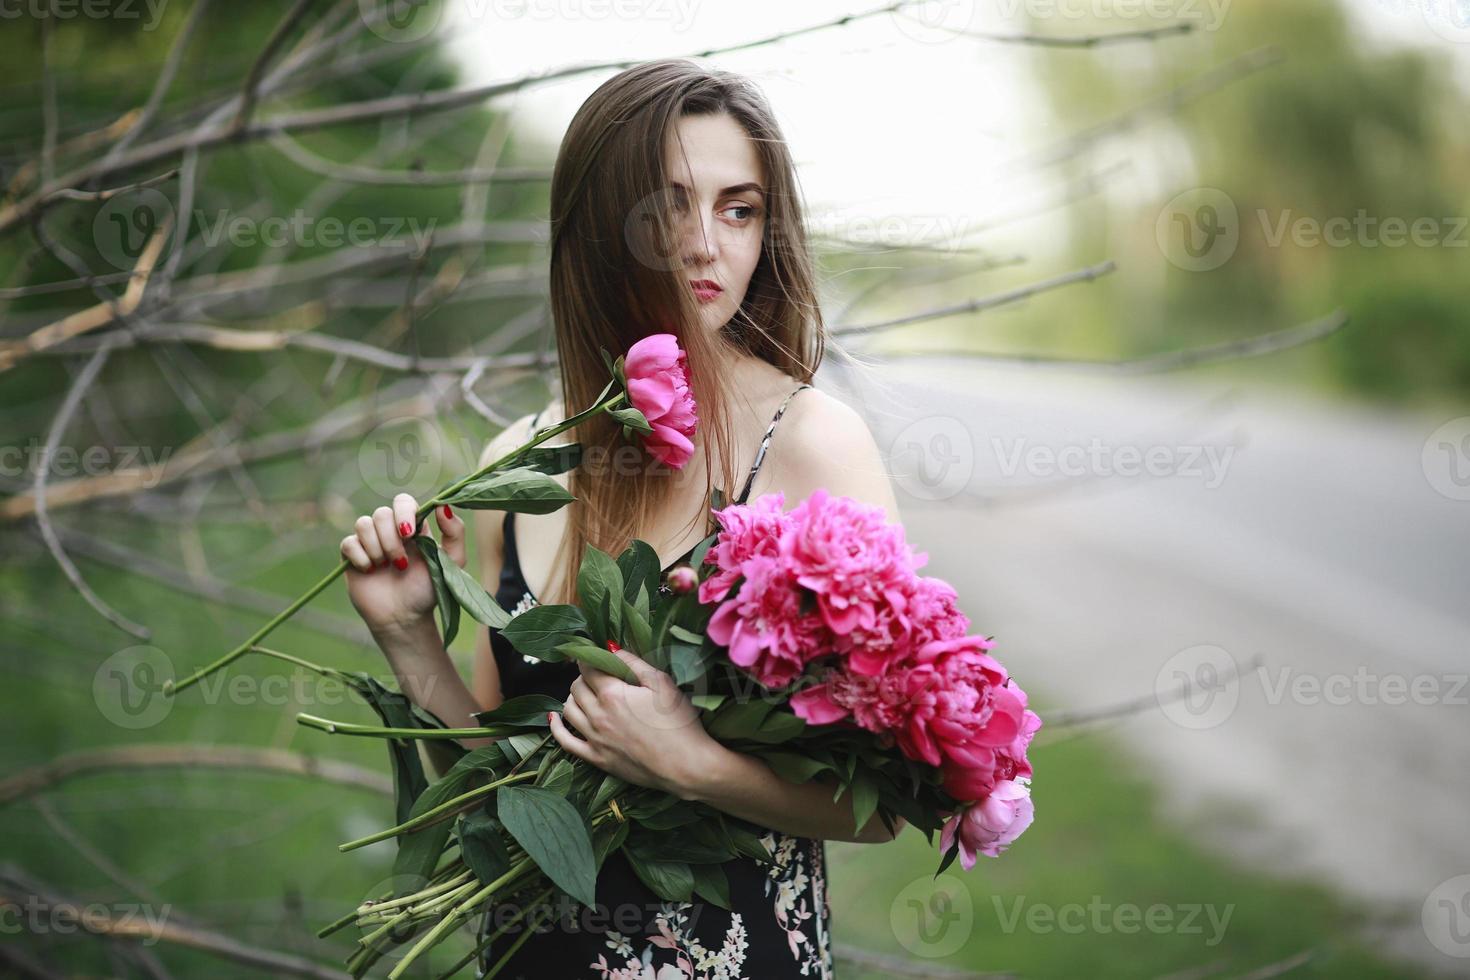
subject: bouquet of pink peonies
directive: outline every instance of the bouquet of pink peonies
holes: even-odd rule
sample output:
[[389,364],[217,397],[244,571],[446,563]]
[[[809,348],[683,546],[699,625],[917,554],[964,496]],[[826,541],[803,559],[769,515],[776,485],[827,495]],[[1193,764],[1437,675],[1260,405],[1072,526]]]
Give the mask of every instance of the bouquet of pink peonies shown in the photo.
[[[951,813],[941,835],[941,848],[970,870],[978,853],[997,857],[1032,821],[1026,749],[1042,722],[1026,705],[1026,693],[991,654],[991,637],[966,635],[970,622],[957,607],[955,590],[943,580],[917,573],[929,557],[908,547],[901,526],[886,523],[881,509],[819,490],[785,514],[780,492],[716,512],[723,528],[704,560],[715,568],[698,587],[700,603],[714,605],[707,632],[733,662],[778,698],[789,695],[789,710],[808,724],[785,750],[798,749],[851,779],[874,784],[853,799],[858,826],[864,826],[866,808],[884,805],[921,827],[930,823],[915,802],[935,813]],[[858,769],[858,754],[839,759],[819,748],[835,732],[867,733],[881,750],[895,745],[904,763]],[[907,793],[931,785],[935,776],[958,810],[937,791],[927,799]]]
[[930,814],[949,815],[940,838],[947,865],[957,848],[963,867],[971,869],[978,853],[997,857],[1033,820],[1026,749],[1042,721],[1027,705],[1027,695],[993,656],[991,638],[967,634],[969,620],[956,607],[956,592],[943,580],[917,574],[928,558],[907,546],[901,526],[885,522],[883,510],[818,490],[786,514],[781,492],[715,512],[723,527],[703,561],[714,568],[698,585],[698,602],[714,607],[706,628],[709,639],[727,652],[728,658],[807,724],[782,750],[804,755],[798,771],[811,774],[829,769],[854,786],[855,819],[860,828],[875,808],[890,828],[889,813],[900,813],[917,826],[930,827]]

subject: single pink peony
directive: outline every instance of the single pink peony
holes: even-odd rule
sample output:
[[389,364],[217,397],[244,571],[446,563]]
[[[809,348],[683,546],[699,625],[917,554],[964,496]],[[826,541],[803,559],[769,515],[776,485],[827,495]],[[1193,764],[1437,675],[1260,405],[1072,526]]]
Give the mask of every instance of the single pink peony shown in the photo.
[[653,431],[643,437],[643,445],[650,454],[674,469],[682,469],[693,455],[693,438],[698,422],[697,405],[689,385],[687,355],[672,333],[656,333],[640,339],[627,351],[623,366],[629,403],[644,415]]
[[1010,683],[1005,667],[985,652],[994,645],[985,637],[967,636],[952,640],[937,640],[923,645],[912,655],[912,665],[903,667],[924,678],[922,686],[911,682],[912,698],[908,719],[898,733],[899,744],[909,756],[939,767],[946,756],[964,764],[983,764],[975,749],[1004,747],[1012,743],[1021,731],[1025,708],[1024,695],[1017,694],[1019,687]]
[[[972,747],[962,762],[959,755],[949,755],[942,764],[944,789],[958,801],[971,801],[985,798],[998,782],[1023,777],[1029,779],[1034,773],[1027,757],[1029,744],[1042,723],[1040,717],[1027,708],[1023,714],[1021,730],[1009,746],[998,748]],[[1025,693],[1017,687],[1016,692],[1025,704]]]
[[702,603],[708,604],[721,600],[743,573],[743,562],[754,556],[777,557],[780,537],[789,529],[791,523],[783,512],[784,493],[778,491],[762,495],[752,502],[744,504],[734,504],[712,511],[722,527],[715,542],[706,553],[704,563],[716,565],[716,570],[700,584],[698,599]]
[[[858,630],[867,632],[879,629],[880,607],[889,606],[902,619],[914,573],[916,557],[905,542],[901,525],[888,523],[883,509],[845,496],[833,496],[820,487],[787,514],[793,525],[780,541],[781,553],[798,571],[797,581],[815,594],[817,608],[829,628],[840,637]],[[853,666],[861,672],[876,674],[882,658],[873,657]]]
[[974,867],[977,853],[993,857],[999,856],[1033,821],[1034,809],[1028,785],[1016,780],[1001,780],[985,798],[957,812],[944,824],[941,834],[941,849],[946,853],[958,839],[960,863],[966,871]]
[[743,562],[744,581],[734,597],[719,606],[707,624],[707,634],[718,644],[727,648],[730,659],[768,688],[782,687],[792,682],[802,673],[807,662],[829,650],[826,631],[817,617],[803,614],[800,608],[801,592],[796,588],[791,569],[778,558],[758,554]]

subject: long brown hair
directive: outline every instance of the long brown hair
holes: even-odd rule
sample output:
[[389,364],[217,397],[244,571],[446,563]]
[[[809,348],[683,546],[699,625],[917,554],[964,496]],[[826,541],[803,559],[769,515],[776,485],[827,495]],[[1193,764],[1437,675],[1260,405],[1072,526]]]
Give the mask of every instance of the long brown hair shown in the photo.
[[[811,381],[824,353],[824,331],[793,160],[769,104],[750,81],[734,73],[705,68],[685,59],[664,59],[636,65],[607,80],[585,100],[569,125],[559,149],[550,186],[550,305],[557,345],[562,403],[568,415],[590,406],[609,379],[600,348],[616,357],[649,333],[672,332],[688,354],[691,386],[698,404],[698,443],[704,447],[706,500],[711,487],[720,486],[729,502],[739,493],[731,411],[733,386],[718,368],[732,356],[754,355],[799,381]],[[679,240],[674,230],[665,152],[680,116],[728,113],[752,140],[764,168],[766,214],[761,253],[740,309],[719,332],[702,329],[698,305],[684,281]],[[592,457],[621,464],[571,470],[568,529],[559,546],[547,601],[576,602],[576,579],[586,543],[618,555],[674,496],[670,471],[637,446],[626,445],[618,422],[602,415],[572,433]],[[703,506],[686,528],[708,515]],[[625,465],[629,453],[636,453],[637,465]]]

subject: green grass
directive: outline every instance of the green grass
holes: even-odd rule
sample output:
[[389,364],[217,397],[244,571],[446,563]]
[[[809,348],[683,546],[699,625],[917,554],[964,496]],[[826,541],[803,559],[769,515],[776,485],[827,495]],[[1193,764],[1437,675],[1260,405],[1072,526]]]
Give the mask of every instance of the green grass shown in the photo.
[[[1234,977],[1314,948],[1313,959],[1285,975],[1395,979],[1418,974],[1410,967],[1381,961],[1350,939],[1363,912],[1311,883],[1280,879],[1240,868],[1196,843],[1188,829],[1170,825],[1161,817],[1156,791],[1104,735],[1087,735],[1033,748],[1035,822],[1000,858],[980,858],[968,873],[956,860],[936,882],[938,834],[932,847],[920,832],[907,828],[896,841],[882,845],[828,844],[834,937],[840,943],[925,964],[1038,978],[1155,978],[1211,965],[1221,968],[1207,975]],[[838,964],[840,980],[879,980],[881,973]],[[935,896],[956,896],[946,909]],[[921,912],[930,924],[920,932]]]

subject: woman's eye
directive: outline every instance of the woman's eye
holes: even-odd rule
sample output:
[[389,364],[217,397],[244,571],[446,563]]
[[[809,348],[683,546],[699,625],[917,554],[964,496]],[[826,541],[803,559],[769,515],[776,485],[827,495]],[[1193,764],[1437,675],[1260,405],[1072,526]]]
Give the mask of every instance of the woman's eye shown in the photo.
[[745,221],[753,217],[759,211],[755,206],[743,205],[735,205],[725,209],[725,211],[742,211],[747,213],[740,216],[735,220]]

